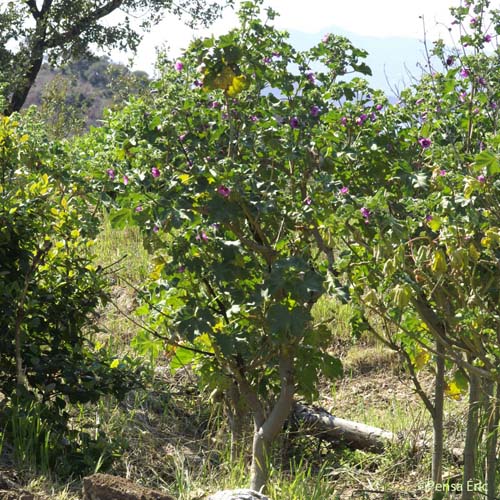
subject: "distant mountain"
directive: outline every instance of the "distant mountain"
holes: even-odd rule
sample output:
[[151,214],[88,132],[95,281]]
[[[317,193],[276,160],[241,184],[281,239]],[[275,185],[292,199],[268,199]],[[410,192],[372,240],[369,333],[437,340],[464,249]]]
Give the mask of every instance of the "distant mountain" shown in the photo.
[[149,75],[143,71],[130,71],[125,65],[113,62],[108,57],[90,57],[67,63],[55,69],[45,62],[42,67],[24,105],[25,108],[31,105],[41,106],[42,110],[48,109],[49,114],[59,114],[71,111],[74,117],[80,117],[84,126],[96,125],[102,117],[103,109],[119,102],[125,101],[129,95],[137,93],[147,88],[149,81]]
[[424,46],[419,40],[410,38],[382,38],[361,36],[333,27],[331,29],[314,34],[305,33],[297,31],[290,31],[290,41],[297,50],[304,50],[316,45],[327,32],[347,37],[356,47],[364,49],[369,53],[366,62],[371,68],[373,75],[370,79],[371,86],[384,90],[389,97],[395,98],[395,92],[404,88],[410,82],[412,77],[420,77],[421,71],[417,64],[424,62]]

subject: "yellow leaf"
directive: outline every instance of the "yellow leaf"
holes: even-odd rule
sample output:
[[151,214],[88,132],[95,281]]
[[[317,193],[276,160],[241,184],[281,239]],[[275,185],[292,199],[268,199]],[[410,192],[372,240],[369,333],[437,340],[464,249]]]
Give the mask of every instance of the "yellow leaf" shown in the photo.
[[80,236],[80,231],[77,229],[73,229],[75,230],[72,230],[70,234],[72,238],[76,239],[77,238]]
[[419,370],[423,368],[428,362],[430,358],[430,354],[427,351],[423,350],[419,350],[415,356],[414,362],[414,366]]
[[438,231],[441,226],[442,222],[441,218],[437,216],[433,216],[431,220],[428,223],[429,227],[434,231]]
[[473,243],[470,243],[469,248],[469,254],[471,258],[474,262],[477,262],[479,260],[480,256],[480,252],[478,251]]
[[29,138],[29,135],[27,134],[25,134],[19,138],[19,142],[22,143],[26,142]]
[[157,264],[154,269],[150,274],[150,278],[153,280],[157,280],[160,279],[162,270],[165,266],[165,264],[166,263],[162,262],[158,264]]
[[208,71],[205,72],[204,84],[204,88],[211,90],[218,89],[227,90],[232,83],[234,77],[236,76],[234,72],[229,66],[225,66],[220,73],[214,75]]
[[446,272],[447,268],[446,258],[444,252],[440,249],[439,249],[434,253],[431,265],[431,270],[436,273],[438,274],[442,274]]
[[224,326],[224,324],[221,318],[217,324],[213,326],[213,331],[217,332],[218,331],[222,331],[222,330]]
[[451,381],[446,384],[445,390],[445,394],[449,397],[453,399],[458,400],[461,398],[461,390],[458,386],[454,381]]
[[246,88],[246,78],[244,75],[240,75],[233,78],[232,82],[228,89],[227,94],[232,97],[236,95],[242,91]]
[[188,183],[191,178],[192,177],[188,174],[181,174],[180,176],[179,174],[179,178],[181,182],[181,183],[185,185],[188,184]]
[[114,369],[118,367],[120,363],[118,359],[116,359],[112,361],[110,365],[110,368]]

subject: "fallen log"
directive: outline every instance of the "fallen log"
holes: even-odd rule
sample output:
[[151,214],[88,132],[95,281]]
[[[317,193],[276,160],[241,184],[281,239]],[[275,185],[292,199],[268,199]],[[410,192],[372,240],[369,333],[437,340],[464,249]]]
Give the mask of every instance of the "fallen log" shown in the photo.
[[371,451],[377,453],[382,453],[388,444],[397,442],[398,437],[391,432],[364,424],[336,417],[325,410],[321,408],[310,408],[295,402],[292,417],[303,433],[317,437],[326,441],[332,442],[347,446],[352,449],[357,449]]
[[[311,408],[295,402],[292,413],[292,420],[301,432],[320,439],[353,449],[365,450],[375,453],[382,453],[389,445],[405,442],[407,436],[396,434],[382,429],[357,422],[336,417],[324,409],[316,407]],[[412,443],[411,448],[415,452],[430,450],[429,441],[420,439]],[[463,463],[463,449],[454,447],[447,451],[452,459],[459,464]]]

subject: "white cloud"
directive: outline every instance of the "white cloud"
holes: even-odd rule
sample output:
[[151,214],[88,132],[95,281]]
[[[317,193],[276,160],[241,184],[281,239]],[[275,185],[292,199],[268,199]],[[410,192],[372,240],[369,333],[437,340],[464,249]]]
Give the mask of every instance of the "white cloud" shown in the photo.
[[[275,23],[281,29],[295,30],[310,33],[317,33],[329,29],[334,31],[336,27],[361,35],[384,38],[390,37],[423,38],[423,27],[422,20],[419,16],[424,15],[428,37],[431,41],[439,36],[445,37],[451,18],[449,11],[450,5],[457,5],[461,0],[300,0],[266,0],[266,5],[271,7],[280,14]],[[227,10],[222,18],[212,28],[195,32],[186,27],[183,23],[173,16],[169,16],[144,37],[134,63],[134,68],[151,72],[156,58],[156,47],[168,46],[172,57],[179,55],[193,37],[213,33],[217,35],[225,32],[238,24],[235,13]],[[128,56],[114,51],[112,55],[114,60],[126,61]]]
[[336,26],[360,35],[380,37],[408,37],[417,38],[422,37],[422,23],[418,16],[424,15],[426,20],[427,28],[434,35],[436,22],[447,22],[450,18],[449,11],[450,3],[457,5],[457,0],[331,0],[306,0],[270,0],[269,4],[281,14],[281,25],[301,31],[315,33],[332,26]]

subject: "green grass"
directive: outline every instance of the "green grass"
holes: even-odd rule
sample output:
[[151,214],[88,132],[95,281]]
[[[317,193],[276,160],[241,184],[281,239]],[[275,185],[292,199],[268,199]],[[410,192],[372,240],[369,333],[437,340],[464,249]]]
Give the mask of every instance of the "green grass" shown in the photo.
[[137,286],[144,282],[147,278],[149,273],[149,255],[144,247],[139,229],[137,227],[133,227],[122,229],[116,229],[112,228],[109,218],[105,213],[103,217],[102,229],[98,237],[94,246],[94,252],[97,258],[98,263],[115,279],[117,284],[128,286],[127,282]]
[[[409,435],[408,442],[391,447],[382,455],[340,449],[307,437],[297,438],[285,453],[277,447],[272,457],[268,496],[274,500],[330,500],[361,497],[356,492],[362,490],[395,491],[411,491],[417,482],[427,480],[430,467],[430,453],[415,456],[408,452],[409,441],[423,434],[429,435],[431,427],[429,417],[416,397],[411,395],[411,383],[403,388],[397,385],[400,372],[397,358],[377,341],[367,337],[358,342],[352,337],[350,327],[352,308],[324,295],[313,308],[314,321],[326,322],[331,332],[333,351],[342,357],[346,370],[346,378],[334,385],[321,388],[322,397],[319,403],[337,415],[395,432],[403,431]],[[81,405],[79,414],[75,416],[75,425],[85,425],[90,432],[102,431],[109,437],[110,452],[117,454],[108,472],[128,478],[140,484],[165,491],[180,500],[193,500],[220,489],[246,487],[249,482],[250,445],[236,462],[231,463],[227,425],[222,406],[206,404],[210,396],[197,388],[194,376],[187,369],[172,376],[160,358],[156,367],[148,366],[148,386],[129,394],[121,404],[111,397],[102,398],[97,405]],[[138,302],[135,288],[139,288],[147,281],[149,273],[149,257],[137,228],[113,229],[104,215],[102,230],[94,247],[98,263],[112,279],[111,304],[102,310],[98,325],[104,331],[102,338],[110,352],[119,355],[130,351],[129,342],[138,330],[122,313],[132,316]],[[73,492],[80,484],[59,485],[55,477],[42,474],[25,480],[29,488],[56,500],[72,500],[79,497]],[[43,442],[35,442],[32,432],[38,428],[34,420],[30,425],[19,424],[19,451],[43,456]],[[460,423],[456,402],[447,402],[447,417]],[[96,470],[102,465],[97,458],[95,465]],[[450,433],[458,426],[451,423]]]

